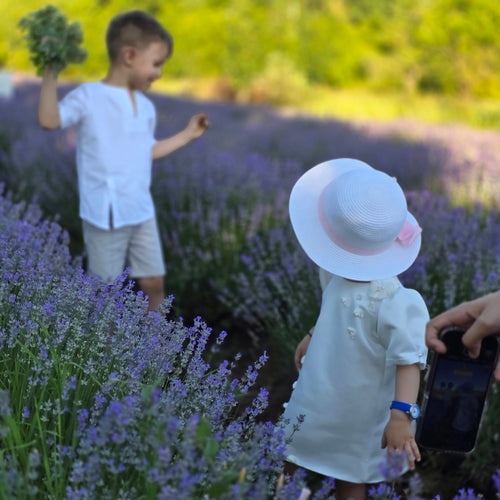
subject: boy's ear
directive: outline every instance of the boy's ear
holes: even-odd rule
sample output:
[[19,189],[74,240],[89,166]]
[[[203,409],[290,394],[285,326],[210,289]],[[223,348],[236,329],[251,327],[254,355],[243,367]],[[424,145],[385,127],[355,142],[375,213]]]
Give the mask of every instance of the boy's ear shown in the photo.
[[126,46],[122,48],[121,54],[123,62],[127,65],[131,64],[135,58],[136,54],[137,56],[137,51],[134,47],[130,46]]

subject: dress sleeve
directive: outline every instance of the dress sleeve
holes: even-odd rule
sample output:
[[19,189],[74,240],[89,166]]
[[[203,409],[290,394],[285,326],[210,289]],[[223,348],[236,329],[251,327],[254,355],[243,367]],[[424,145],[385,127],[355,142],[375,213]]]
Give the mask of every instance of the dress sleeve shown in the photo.
[[87,108],[86,103],[85,91],[81,85],[68,93],[59,103],[59,111],[61,122],[61,128],[65,128],[78,123],[84,115]]
[[418,363],[422,370],[425,366],[427,355],[427,349],[425,343],[425,328],[429,318],[427,308],[420,294],[414,290],[401,287],[392,297],[384,299],[380,306],[377,327],[377,331],[380,341],[387,351],[386,360],[389,365],[408,365]]

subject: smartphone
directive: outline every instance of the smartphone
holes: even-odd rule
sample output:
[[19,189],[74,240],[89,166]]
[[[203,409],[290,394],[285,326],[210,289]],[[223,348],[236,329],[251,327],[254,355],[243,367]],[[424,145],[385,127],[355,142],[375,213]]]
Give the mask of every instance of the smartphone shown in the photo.
[[434,450],[461,453],[470,453],[474,449],[492,380],[499,353],[499,341],[497,336],[488,336],[483,339],[479,358],[470,358],[461,339],[466,330],[455,326],[445,327],[438,336],[448,348],[445,354],[434,353],[422,401],[422,414],[417,424],[416,440],[419,446]]

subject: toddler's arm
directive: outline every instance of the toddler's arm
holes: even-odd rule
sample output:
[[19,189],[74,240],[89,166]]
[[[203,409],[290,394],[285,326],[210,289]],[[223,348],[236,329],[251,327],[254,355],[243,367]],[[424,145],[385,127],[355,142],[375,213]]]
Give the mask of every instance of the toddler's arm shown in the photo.
[[193,140],[201,136],[209,126],[208,116],[204,113],[199,113],[192,117],[185,129],[173,136],[159,141],[153,146],[152,153],[152,158],[153,160],[161,158],[186,145]]
[[[390,418],[384,430],[382,441],[382,448],[388,447],[389,450],[402,450],[406,452],[408,456],[409,465],[411,469],[415,469],[415,461],[420,461],[420,453],[415,440],[410,418],[402,410],[392,409]],[[411,404],[415,403],[417,399],[420,380],[420,371],[418,363],[411,365],[398,365],[396,375],[395,400]]]
[[315,328],[311,328],[309,332],[308,332],[297,346],[295,351],[294,360],[296,368],[300,371],[302,368],[302,359],[306,354],[314,329]]
[[40,94],[38,110],[38,117],[40,125],[45,129],[53,130],[61,127],[57,95],[57,74],[53,72],[50,68],[46,68],[43,73],[41,90]]

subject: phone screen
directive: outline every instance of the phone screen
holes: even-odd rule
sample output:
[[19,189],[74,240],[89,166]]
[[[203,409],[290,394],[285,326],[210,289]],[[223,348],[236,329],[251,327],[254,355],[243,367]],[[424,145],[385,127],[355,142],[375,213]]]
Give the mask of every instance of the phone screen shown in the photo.
[[474,448],[497,356],[498,342],[495,337],[484,338],[480,357],[475,359],[469,358],[461,341],[463,331],[455,328],[441,337],[447,346],[447,354],[436,355],[432,364],[424,397],[423,414],[417,430],[417,440],[421,446],[432,449],[462,452],[470,452]]

